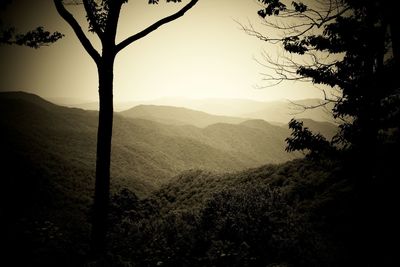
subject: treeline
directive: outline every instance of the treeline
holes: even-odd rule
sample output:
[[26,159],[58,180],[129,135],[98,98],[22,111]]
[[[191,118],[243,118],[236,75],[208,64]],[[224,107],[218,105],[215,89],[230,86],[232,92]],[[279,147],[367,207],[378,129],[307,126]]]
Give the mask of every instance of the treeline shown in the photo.
[[357,241],[354,233],[356,228],[354,214],[356,202],[353,196],[353,185],[344,177],[340,166],[332,162],[325,162],[318,164],[305,160],[298,160],[277,166],[272,165],[233,174],[220,175],[201,171],[190,171],[178,177],[176,181],[166,186],[149,198],[141,201],[131,192],[124,190],[113,197],[112,220],[113,229],[110,239],[112,246],[110,250],[115,254],[109,260],[115,264],[115,260],[134,266],[346,266],[352,261],[359,263],[357,247],[353,246]]

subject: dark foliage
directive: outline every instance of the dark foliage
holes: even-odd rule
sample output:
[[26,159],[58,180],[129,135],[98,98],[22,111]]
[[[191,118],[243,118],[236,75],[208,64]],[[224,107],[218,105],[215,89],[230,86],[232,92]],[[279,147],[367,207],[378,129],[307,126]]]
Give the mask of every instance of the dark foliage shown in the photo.
[[[300,150],[306,150],[310,153],[319,154],[322,148],[330,149],[351,150],[363,156],[366,150],[374,150],[383,145],[389,140],[399,139],[398,132],[399,124],[388,118],[387,114],[397,114],[398,107],[388,102],[394,103],[399,95],[398,87],[399,83],[396,74],[399,70],[397,54],[398,46],[396,42],[397,28],[389,5],[382,1],[344,1],[340,3],[329,0],[326,7],[330,12],[310,10],[305,17],[301,15],[308,10],[307,6],[300,2],[292,2],[293,10],[278,1],[259,1],[266,6],[262,11],[264,20],[269,20],[268,16],[279,16],[303,19],[298,26],[291,26],[298,30],[280,40],[284,49],[289,53],[301,55],[313,53],[320,53],[327,55],[337,54],[336,59],[330,62],[325,62],[319,59],[317,54],[314,64],[298,64],[293,66],[299,77],[309,79],[316,84],[321,84],[339,88],[342,96],[335,100],[335,106],[332,113],[335,118],[343,121],[340,126],[341,130],[330,144],[332,148],[317,134],[313,135],[299,123],[292,121],[289,125],[293,132],[292,137],[287,139],[289,151]],[[312,13],[317,13],[320,17],[315,20],[303,21]],[[265,12],[265,10],[275,10],[278,6],[283,13],[275,12]],[[302,22],[305,26],[300,26]],[[322,30],[312,30],[318,28]]]
[[[125,261],[134,262],[136,266],[330,266],[342,266],[351,260],[347,250],[354,251],[350,244],[352,237],[345,235],[354,230],[352,214],[355,204],[352,200],[352,186],[340,177],[340,171],[335,164],[326,162],[318,166],[309,161],[297,161],[278,166],[269,166],[229,175],[218,175],[196,171],[184,174],[175,182],[168,185],[148,199],[138,202],[131,198],[135,204],[124,206],[125,213],[115,217],[116,221],[112,239],[117,240],[113,251],[120,254]],[[126,239],[124,244],[119,243],[123,235]],[[337,170],[336,176],[331,174],[332,168]],[[115,205],[114,210],[120,210],[121,206]]]
[[[336,99],[327,101],[334,101],[333,117],[340,120],[340,132],[329,142],[319,134],[314,134],[300,122],[292,120],[289,125],[292,130],[292,136],[287,139],[287,151],[306,150],[308,157],[316,162],[327,159],[338,160],[343,169],[344,176],[353,183],[354,197],[357,198],[354,223],[358,226],[354,232],[356,239],[353,245],[358,249],[354,253],[360,257],[359,266],[363,262],[371,266],[395,266],[397,260],[392,248],[388,244],[394,240],[390,237],[398,233],[398,229],[393,223],[396,219],[395,211],[398,200],[392,188],[398,188],[398,160],[400,119],[395,122],[391,119],[397,117],[399,108],[399,49],[397,21],[391,5],[384,1],[328,1],[331,5],[326,13],[315,21],[309,21],[306,29],[279,40],[287,52],[299,55],[316,55],[314,64],[293,64],[291,71],[296,72],[299,77],[309,79],[314,83],[338,88],[342,94]],[[261,14],[262,18],[268,20],[267,16],[278,16],[285,12],[282,16],[308,18],[301,15],[309,9],[299,2],[292,2],[293,10],[283,9],[276,13]],[[319,52],[328,55],[336,55],[335,60],[326,63],[318,58]],[[267,9],[276,8],[278,1],[261,1]],[[332,4],[337,5],[332,9]]]
[[49,31],[45,31],[43,27],[38,27],[35,29],[27,32],[23,34],[19,33],[14,33],[16,32],[15,28],[11,27],[6,28],[2,27],[0,20],[0,44],[5,44],[12,45],[14,44],[22,46],[26,46],[37,49],[37,48],[48,45],[54,43],[63,37],[64,35],[58,32],[50,33]]
[[[62,33],[58,32],[51,33],[51,32],[44,30],[43,26],[36,27],[36,28],[25,33],[18,33],[15,27],[5,26],[5,24],[0,18],[0,45],[4,44],[9,45],[14,45],[27,46],[36,49],[43,46],[49,45],[56,42],[65,36]],[[6,10],[7,6],[11,4],[13,0],[6,0],[0,2],[0,10]]]
[[308,157],[313,159],[317,159],[330,156],[336,151],[334,147],[328,142],[324,136],[318,133],[314,134],[306,127],[303,126],[303,122],[292,119],[289,123],[289,128],[292,130],[291,137],[286,138],[287,145],[286,149],[288,152],[309,150]]

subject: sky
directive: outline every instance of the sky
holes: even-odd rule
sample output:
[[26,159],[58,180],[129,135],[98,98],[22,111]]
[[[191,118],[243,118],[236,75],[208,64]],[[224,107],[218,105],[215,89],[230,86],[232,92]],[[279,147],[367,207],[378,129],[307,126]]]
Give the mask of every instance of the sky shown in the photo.
[[[321,91],[310,84],[286,82],[276,86],[258,90],[257,86],[263,86],[261,73],[268,71],[254,59],[260,59],[263,51],[274,55],[280,50],[278,46],[268,46],[263,42],[246,34],[237,22],[244,24],[262,25],[257,13],[259,6],[256,0],[199,0],[199,2],[181,18],[163,26],[151,34],[127,47],[117,55],[114,72],[114,101],[119,102],[152,100],[167,97],[194,98],[235,98],[268,101],[287,99],[322,98]],[[0,91],[25,91],[49,98],[69,98],[95,102],[98,98],[98,78],[95,64],[87,54],[70,28],[57,13],[51,0],[15,0],[1,15],[3,22],[9,23],[22,32],[41,24],[49,31],[59,31],[65,34],[64,38],[52,45],[36,49],[14,46],[0,46]],[[161,0],[159,5],[148,5],[146,0],[131,0],[122,8],[117,37],[119,41],[145,28],[154,22],[180,9],[189,0],[184,0],[179,4],[171,4]],[[82,6],[70,6],[69,9],[85,28],[86,24]],[[93,34],[86,33],[99,51],[98,42]]]

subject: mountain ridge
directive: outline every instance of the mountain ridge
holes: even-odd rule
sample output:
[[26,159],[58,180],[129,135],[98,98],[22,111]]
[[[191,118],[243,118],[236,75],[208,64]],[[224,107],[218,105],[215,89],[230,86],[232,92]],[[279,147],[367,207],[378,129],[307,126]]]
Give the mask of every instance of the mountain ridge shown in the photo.
[[[268,136],[263,131],[238,124],[215,124],[205,128],[199,128],[188,125],[166,125],[149,120],[126,118],[116,113],[114,119],[113,150],[112,154],[111,173],[116,187],[127,187],[132,189],[140,195],[144,195],[180,172],[185,170],[198,168],[208,170],[224,172],[234,171],[256,166],[267,163],[278,163],[298,157],[298,154],[289,154],[284,151],[284,139],[289,132],[279,126],[275,126],[279,135]],[[77,168],[94,170],[98,112],[59,106],[44,100],[37,96],[24,93],[0,93],[1,125],[6,130],[3,142],[7,144],[10,150],[14,149],[13,145],[18,146],[21,153],[38,155],[38,165],[46,169],[45,162],[40,162],[39,158],[50,154],[69,165],[73,164]],[[271,142],[268,144],[259,145],[264,142]],[[25,140],[22,147],[21,140]]]
[[[287,124],[292,117],[302,117],[312,119],[318,121],[325,121],[332,122],[334,121],[329,111],[333,108],[332,104],[328,104],[326,109],[322,107],[314,109],[308,109],[304,110],[303,106],[313,106],[321,104],[324,99],[314,98],[303,99],[291,101],[287,100],[261,101],[246,99],[228,99],[219,98],[197,99],[175,98],[161,98],[152,100],[123,102],[114,101],[114,107],[116,111],[123,112],[129,109],[142,105],[170,106],[191,109],[191,110],[200,111],[215,115],[241,118],[256,119],[262,119],[280,124]],[[53,99],[56,103],[71,107],[93,110],[98,110],[98,102],[87,102],[83,101],[79,104],[75,102],[67,101],[63,102],[61,98]]]
[[155,121],[169,124],[180,125],[186,125],[190,124],[201,128],[219,122],[224,122],[228,123],[237,124],[246,120],[247,119],[227,116],[215,115],[209,114],[205,112],[201,111],[193,110],[187,108],[181,107],[168,106],[160,105],[139,105],[124,111],[118,113],[126,117],[147,119]]

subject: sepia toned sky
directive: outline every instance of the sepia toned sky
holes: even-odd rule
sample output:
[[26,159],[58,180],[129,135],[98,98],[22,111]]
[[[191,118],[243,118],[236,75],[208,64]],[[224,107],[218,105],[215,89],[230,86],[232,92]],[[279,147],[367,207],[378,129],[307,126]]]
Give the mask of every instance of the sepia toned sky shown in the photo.
[[[255,85],[262,85],[260,73],[267,71],[253,58],[259,58],[263,50],[268,49],[268,53],[274,54],[279,49],[272,46],[267,47],[263,42],[244,33],[236,21],[244,24],[251,23],[255,25],[261,24],[256,14],[259,8],[256,0],[199,0],[198,4],[188,11],[185,16],[160,28],[156,31],[126,48],[118,54],[115,66],[114,99],[119,102],[124,101],[149,100],[165,97],[204,98],[242,98],[263,101],[282,99],[298,99],[316,97],[322,97],[320,90],[309,84],[288,82],[265,89],[256,89]],[[35,49],[13,46],[0,46],[0,68],[1,74],[0,91],[20,90],[31,92],[46,97],[78,98],[87,101],[97,100],[97,74],[95,65],[87,54],[70,28],[58,15],[51,0],[15,0],[1,15],[3,21],[15,26],[22,31],[31,29],[36,25],[43,25],[48,30],[58,30],[67,36],[52,46]],[[146,27],[155,21],[180,9],[187,0],[180,4],[167,4],[160,0],[160,5],[148,5],[146,0],[130,0],[123,8],[119,22],[118,41]],[[70,6],[69,9],[84,26],[86,22],[82,6]],[[87,33],[93,42],[97,43],[95,35]]]

